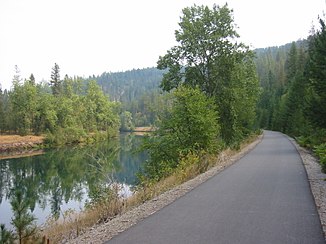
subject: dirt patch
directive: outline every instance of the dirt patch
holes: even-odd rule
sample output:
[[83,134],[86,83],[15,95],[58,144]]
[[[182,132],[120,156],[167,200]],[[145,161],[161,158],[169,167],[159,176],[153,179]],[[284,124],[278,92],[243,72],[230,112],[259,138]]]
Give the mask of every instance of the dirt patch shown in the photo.
[[137,127],[132,131],[135,132],[150,132],[154,131],[154,128],[152,127]]
[[135,135],[143,136],[148,134],[149,133],[155,131],[155,128],[153,127],[137,127],[131,132]]
[[0,135],[0,153],[7,153],[20,152],[31,149],[37,147],[39,147],[39,145],[43,144],[44,138],[43,136],[36,136],[30,135],[26,136],[12,135]]

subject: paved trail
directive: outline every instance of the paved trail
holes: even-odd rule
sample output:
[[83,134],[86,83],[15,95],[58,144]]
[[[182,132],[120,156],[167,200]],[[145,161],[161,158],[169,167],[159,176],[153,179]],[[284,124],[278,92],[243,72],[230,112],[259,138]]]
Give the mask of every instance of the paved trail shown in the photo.
[[234,244],[239,243],[258,244],[271,243],[275,244],[298,243],[316,244],[325,243],[320,223],[305,171],[300,157],[296,150],[289,140],[280,133],[266,131],[261,143],[252,151],[236,163],[168,206],[117,236],[107,243],[140,244],[180,243],[184,244],[213,243],[227,243]]

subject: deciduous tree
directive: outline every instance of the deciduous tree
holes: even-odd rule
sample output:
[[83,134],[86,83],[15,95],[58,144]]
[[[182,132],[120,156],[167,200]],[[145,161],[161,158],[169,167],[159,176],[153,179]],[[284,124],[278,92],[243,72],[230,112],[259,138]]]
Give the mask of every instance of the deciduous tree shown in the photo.
[[[183,15],[179,24],[180,29],[175,32],[176,41],[180,44],[167,51],[167,54],[159,58],[158,63],[158,69],[168,69],[168,73],[164,74],[161,86],[164,90],[169,91],[184,83],[193,87],[197,86],[207,95],[214,98],[217,104],[220,117],[221,131],[223,139],[228,143],[234,142],[241,138],[252,125],[250,121],[240,121],[245,118],[242,108],[250,115],[254,114],[255,108],[255,104],[258,94],[258,81],[253,63],[253,54],[246,45],[237,41],[238,36],[232,15],[232,11],[227,4],[221,7],[214,4],[212,9],[206,6],[195,6],[183,9]],[[250,103],[245,106],[240,105],[244,97],[249,97]]]

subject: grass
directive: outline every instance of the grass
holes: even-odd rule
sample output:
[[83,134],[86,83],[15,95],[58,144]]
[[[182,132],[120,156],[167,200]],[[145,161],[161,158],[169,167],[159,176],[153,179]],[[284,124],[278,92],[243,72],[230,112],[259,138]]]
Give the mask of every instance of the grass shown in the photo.
[[57,221],[50,219],[42,232],[43,239],[49,239],[51,243],[57,243],[65,239],[70,239],[75,237],[86,231],[88,228],[97,224],[109,221],[115,217],[133,208],[138,206],[146,201],[154,198],[168,190],[189,180],[206,171],[211,168],[224,162],[241,150],[250,143],[257,139],[257,135],[253,135],[241,144],[239,150],[234,150],[228,149],[224,150],[217,155],[202,155],[200,156],[192,154],[185,155],[182,159],[177,169],[169,176],[157,182],[149,181],[144,182],[141,187],[137,188],[132,196],[126,199],[119,197],[119,186],[114,184],[108,192],[108,196],[98,203],[94,204],[79,214],[72,211],[65,212],[61,221]]

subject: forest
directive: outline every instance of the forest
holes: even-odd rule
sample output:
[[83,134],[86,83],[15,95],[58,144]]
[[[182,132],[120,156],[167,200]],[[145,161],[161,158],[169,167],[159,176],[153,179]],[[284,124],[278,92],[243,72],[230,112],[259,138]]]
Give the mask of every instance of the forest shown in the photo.
[[120,123],[118,112],[120,104],[110,101],[95,81],[86,82],[80,78],[71,78],[66,75],[62,81],[60,78],[60,69],[57,63],[52,69],[50,82],[46,83],[36,84],[33,74],[27,79],[23,81],[20,75],[18,67],[16,67],[16,73],[13,79],[12,89],[9,91],[0,91],[0,129],[1,133],[6,133],[23,135],[32,134],[38,135],[42,134],[46,134],[46,143],[53,146],[92,141],[98,137],[106,137],[113,136],[117,133]]
[[326,62],[325,58],[326,44],[326,35],[325,22],[321,19],[318,20],[320,25],[306,40],[302,40],[282,46],[256,50],[256,64],[258,76],[260,80],[261,92],[260,98],[257,104],[257,126],[261,128],[280,131],[293,137],[302,145],[311,149],[319,156],[323,171],[326,172],[326,82]]

